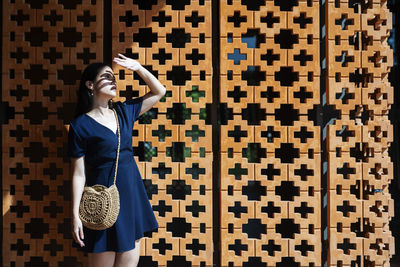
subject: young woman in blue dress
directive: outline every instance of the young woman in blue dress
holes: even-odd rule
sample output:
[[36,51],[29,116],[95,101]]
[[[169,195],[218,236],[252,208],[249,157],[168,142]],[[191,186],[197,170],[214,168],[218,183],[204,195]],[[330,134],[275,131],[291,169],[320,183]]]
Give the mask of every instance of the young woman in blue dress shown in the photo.
[[[78,99],[78,109],[81,113],[85,113],[104,126],[116,133],[117,127],[114,113],[109,107],[110,102],[117,94],[115,77],[112,68],[106,64],[95,63],[88,66],[83,73],[81,78]],[[129,70],[136,71],[149,87],[151,90],[144,95],[139,116],[149,110],[167,93],[165,88],[156,77],[147,70],[137,61],[118,53],[119,57],[113,58],[113,62]],[[84,246],[84,235],[83,226],[79,216],[79,206],[85,183],[85,170],[84,155],[78,158],[72,158],[72,232],[73,238],[80,246]],[[118,267],[137,266],[140,254],[140,238],[135,243],[135,248],[131,250],[122,252],[110,251],[106,251],[98,253],[88,253],[88,257],[89,267]]]

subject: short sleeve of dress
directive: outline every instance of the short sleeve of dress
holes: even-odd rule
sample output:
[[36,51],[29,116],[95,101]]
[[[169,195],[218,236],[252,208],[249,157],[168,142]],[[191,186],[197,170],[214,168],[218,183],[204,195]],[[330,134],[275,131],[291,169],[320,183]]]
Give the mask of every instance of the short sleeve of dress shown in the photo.
[[70,124],[68,135],[68,156],[74,158],[78,158],[82,156],[86,153],[86,144],[84,140],[77,134],[74,128]]
[[128,114],[132,116],[132,120],[135,121],[139,118],[139,115],[141,110],[143,99],[143,97],[136,97],[138,98],[130,99],[126,100],[123,104],[124,105],[126,109]]

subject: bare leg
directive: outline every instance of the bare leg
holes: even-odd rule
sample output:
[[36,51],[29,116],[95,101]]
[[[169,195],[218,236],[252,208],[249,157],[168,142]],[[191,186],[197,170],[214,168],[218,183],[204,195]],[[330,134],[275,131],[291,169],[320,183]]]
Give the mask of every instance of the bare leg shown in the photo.
[[142,239],[138,239],[135,243],[135,248],[131,250],[124,252],[117,252],[116,255],[115,263],[114,267],[136,267],[139,261],[140,253],[140,240]]
[[106,252],[96,253],[88,253],[88,263],[89,267],[113,267],[114,262],[115,260],[116,252],[112,251],[104,251]]

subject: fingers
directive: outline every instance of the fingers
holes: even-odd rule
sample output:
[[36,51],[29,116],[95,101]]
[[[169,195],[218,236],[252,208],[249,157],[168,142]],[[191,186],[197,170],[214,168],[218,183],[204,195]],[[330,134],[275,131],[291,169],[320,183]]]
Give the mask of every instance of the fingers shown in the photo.
[[117,59],[118,58],[114,58],[113,62],[114,62],[120,65],[122,64],[122,61]]
[[84,237],[83,228],[81,227],[79,228],[80,234],[80,236],[83,241]]
[[78,236],[77,238],[77,233],[74,229],[73,234],[73,238],[76,243],[80,243],[79,240]]
[[125,59],[127,59],[127,57],[122,54],[118,53],[118,55]]
[[[85,245],[84,244],[81,240],[82,239],[83,239],[83,232],[82,227],[78,227],[78,229],[74,230],[73,233],[73,237],[76,243],[80,243],[79,244],[81,247]],[[79,237],[79,235],[81,235],[81,239]]]
[[113,61],[117,63],[122,63],[125,61],[119,58],[114,58],[114,60]]

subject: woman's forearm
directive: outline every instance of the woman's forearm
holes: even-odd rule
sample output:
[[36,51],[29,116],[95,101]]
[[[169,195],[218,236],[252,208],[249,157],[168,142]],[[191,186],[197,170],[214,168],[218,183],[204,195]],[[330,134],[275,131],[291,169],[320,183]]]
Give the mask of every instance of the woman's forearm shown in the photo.
[[153,74],[146,69],[142,66],[139,66],[141,67],[137,70],[136,71],[149,87],[151,92],[155,95],[161,95],[161,96],[165,95],[166,91],[166,89]]
[[79,207],[82,195],[84,188],[85,181],[85,177],[74,175],[72,179],[72,215],[75,217],[79,217]]

